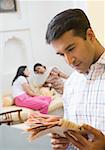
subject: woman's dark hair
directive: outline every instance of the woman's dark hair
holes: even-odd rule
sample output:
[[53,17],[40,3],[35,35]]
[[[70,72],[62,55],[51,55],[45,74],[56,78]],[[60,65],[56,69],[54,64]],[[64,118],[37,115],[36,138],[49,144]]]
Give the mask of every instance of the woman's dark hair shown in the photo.
[[12,86],[13,84],[18,77],[21,76],[28,77],[24,74],[24,70],[28,67],[26,66],[20,66],[17,71],[16,75],[13,80],[12,82]]
[[35,72],[37,67],[41,67],[40,66],[45,68],[46,70],[46,67],[39,63],[36,63],[33,68],[34,72]]
[[60,37],[66,32],[70,30],[73,30],[74,31],[74,35],[80,36],[81,37],[86,40],[86,33],[88,28],[92,28],[90,27],[90,23],[85,13],[80,9],[69,9],[67,10],[66,10],[58,14],[52,19],[48,25],[47,31],[46,34],[46,42],[49,44],[53,41],[59,38]]

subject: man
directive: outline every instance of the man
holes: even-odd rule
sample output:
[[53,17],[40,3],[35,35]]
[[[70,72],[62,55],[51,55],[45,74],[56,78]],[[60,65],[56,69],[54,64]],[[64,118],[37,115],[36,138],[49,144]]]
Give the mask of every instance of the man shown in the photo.
[[41,83],[40,81],[39,84],[40,82],[43,88],[44,87],[49,87],[51,90],[51,88],[55,89],[56,92],[60,94],[63,94],[64,85],[64,81],[68,78],[68,75],[67,75],[61,71],[56,67],[51,67],[47,69],[46,66],[43,65],[39,63],[37,63],[34,65],[34,69],[33,69],[36,76],[36,81],[37,79],[36,83],[37,82],[40,80],[43,82]]
[[[66,138],[59,137],[59,135],[53,135],[52,140],[52,144],[53,150],[58,150],[56,149],[62,150],[69,149],[69,144],[71,143],[77,147],[72,149],[89,150],[105,150],[105,138],[104,134],[105,130],[105,50],[103,46],[99,42],[96,38],[89,21],[86,15],[82,10],[78,9],[70,9],[56,15],[51,21],[48,26],[46,34],[46,39],[47,43],[52,45],[56,51],[56,53],[64,57],[67,63],[72,66],[75,70],[66,82],[64,90],[64,116],[65,118],[77,123],[84,123],[89,124],[95,127],[87,126],[84,127],[84,131],[86,135],[93,135],[92,139],[88,136],[81,135],[79,132],[68,131],[68,133],[65,133]],[[104,133],[102,133],[97,129],[99,129]]]

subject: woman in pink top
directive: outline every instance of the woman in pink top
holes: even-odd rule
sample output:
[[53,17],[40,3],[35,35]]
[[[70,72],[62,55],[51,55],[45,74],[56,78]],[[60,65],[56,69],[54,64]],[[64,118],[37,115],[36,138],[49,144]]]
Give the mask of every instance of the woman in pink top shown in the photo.
[[20,106],[28,108],[35,110],[39,110],[42,113],[47,114],[48,112],[48,108],[52,100],[51,97],[45,96],[37,96],[36,94],[30,87],[27,77],[29,77],[29,73],[30,74],[28,70],[27,66],[20,66],[17,71],[16,76],[14,78],[12,82],[13,94],[14,100],[16,105],[19,106]]

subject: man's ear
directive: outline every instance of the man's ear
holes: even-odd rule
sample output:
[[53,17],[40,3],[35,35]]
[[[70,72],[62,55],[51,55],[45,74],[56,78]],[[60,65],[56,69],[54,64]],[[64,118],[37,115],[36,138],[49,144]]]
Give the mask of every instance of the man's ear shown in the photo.
[[90,28],[88,28],[86,34],[87,39],[88,39],[92,41],[95,39],[95,35],[92,29]]

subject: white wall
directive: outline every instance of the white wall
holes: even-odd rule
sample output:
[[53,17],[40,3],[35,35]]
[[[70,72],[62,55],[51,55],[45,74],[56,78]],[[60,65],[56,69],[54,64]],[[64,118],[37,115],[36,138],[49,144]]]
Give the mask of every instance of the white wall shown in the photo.
[[31,44],[30,27],[28,21],[28,17],[27,5],[21,1],[17,1],[18,10],[17,12],[7,13],[0,13],[0,43],[0,76],[1,74],[0,79],[1,82],[0,87],[0,93],[8,93],[11,91],[10,86],[11,88],[11,83],[16,73],[18,66],[23,65],[28,65],[30,68],[32,64],[33,66],[32,55],[33,57]]
[[90,21],[92,25],[92,27],[95,33],[97,38],[102,44],[103,45],[105,45],[105,1],[103,0],[88,0],[87,3],[88,12]]

